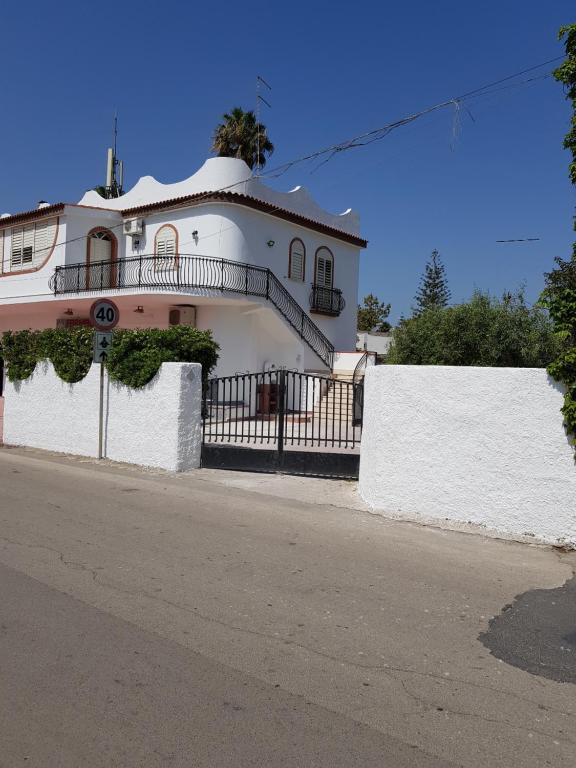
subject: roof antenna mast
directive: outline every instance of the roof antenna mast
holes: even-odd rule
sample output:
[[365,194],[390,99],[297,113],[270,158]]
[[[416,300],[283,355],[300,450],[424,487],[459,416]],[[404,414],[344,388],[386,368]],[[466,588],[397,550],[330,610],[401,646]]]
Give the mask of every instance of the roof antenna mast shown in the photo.
[[117,159],[117,146],[118,122],[117,111],[115,111],[113,125],[113,147],[108,148],[107,153],[107,169],[105,190],[107,199],[119,197],[123,194],[124,169],[123,162]]
[[256,82],[256,113],[257,135],[257,153],[254,173],[255,177],[259,175],[260,167],[260,132],[259,128],[260,122],[260,101],[270,108],[272,108],[271,104],[260,94],[262,84],[270,91],[272,90],[271,86],[259,75],[257,75]]

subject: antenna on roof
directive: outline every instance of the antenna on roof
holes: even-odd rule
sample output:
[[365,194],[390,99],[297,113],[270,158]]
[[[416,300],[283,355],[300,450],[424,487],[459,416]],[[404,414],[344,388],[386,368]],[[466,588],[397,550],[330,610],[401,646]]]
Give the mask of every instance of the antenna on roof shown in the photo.
[[107,199],[119,197],[123,194],[124,169],[123,162],[117,159],[117,145],[118,123],[117,110],[114,114],[113,131],[113,147],[108,148],[107,153],[107,167],[105,191]]
[[272,90],[271,86],[259,75],[257,75],[256,82],[256,108],[257,140],[257,153],[254,173],[255,177],[259,175],[260,165],[260,132],[258,128],[260,121],[260,102],[263,102],[267,107],[272,108],[272,105],[260,94],[261,85],[264,85],[268,90]]

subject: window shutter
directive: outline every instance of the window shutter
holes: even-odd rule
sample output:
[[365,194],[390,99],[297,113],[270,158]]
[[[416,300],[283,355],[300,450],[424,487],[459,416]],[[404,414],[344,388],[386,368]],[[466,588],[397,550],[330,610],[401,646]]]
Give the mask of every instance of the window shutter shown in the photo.
[[2,231],[0,231],[0,273],[4,272],[4,241],[5,233],[2,229]]
[[28,225],[23,228],[22,262],[22,265],[29,265],[33,263],[34,249],[34,241],[35,225]]
[[332,272],[333,274],[333,268],[332,261],[328,257],[325,261],[325,265],[324,269],[325,275],[325,280],[324,285],[327,289],[332,287],[333,279]]
[[21,266],[22,262],[23,231],[21,227],[20,229],[12,229],[11,234],[11,269]]
[[47,258],[53,245],[56,232],[56,219],[50,219],[37,223],[34,235],[34,264],[41,263]]
[[156,254],[159,262],[161,258],[164,263],[156,263],[157,269],[170,269],[175,268],[176,264],[175,260],[176,252],[176,235],[172,227],[164,226],[158,232],[156,238]]
[[292,242],[290,249],[290,272],[289,277],[295,280],[304,281],[305,277],[304,271],[305,269],[305,252],[303,243],[298,240]]
[[333,257],[331,253],[328,249],[323,247],[317,251],[316,258],[316,270],[315,281],[316,285],[323,288],[332,289],[333,285]]

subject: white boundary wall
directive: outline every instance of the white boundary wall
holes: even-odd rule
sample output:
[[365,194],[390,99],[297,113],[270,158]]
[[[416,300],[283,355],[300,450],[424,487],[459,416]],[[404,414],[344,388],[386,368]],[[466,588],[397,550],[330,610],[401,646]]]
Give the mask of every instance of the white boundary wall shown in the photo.
[[[104,456],[112,460],[176,471],[185,471],[199,466],[201,445],[201,365],[189,363],[164,363],[156,377],[143,388],[133,389],[105,379],[104,414]],[[59,452],[96,457],[98,448],[99,366],[93,365],[87,376],[77,384],[67,384],[58,377],[50,363],[41,362],[28,380],[12,383],[6,380],[4,426],[4,442],[9,445],[29,446]]]
[[562,425],[563,390],[541,369],[521,369],[385,365],[367,369],[360,469],[359,490],[363,499],[381,514],[408,519],[476,524],[515,537],[534,536],[537,540],[576,546],[576,466],[573,449]]

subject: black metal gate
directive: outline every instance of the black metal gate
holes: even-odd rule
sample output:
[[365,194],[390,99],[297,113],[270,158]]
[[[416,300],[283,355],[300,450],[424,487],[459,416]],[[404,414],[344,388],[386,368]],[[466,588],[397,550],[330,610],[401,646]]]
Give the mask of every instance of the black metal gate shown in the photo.
[[363,384],[285,370],[276,370],[262,373],[246,373],[208,380],[203,397],[203,429],[202,466],[216,468],[343,478],[358,478],[362,418]]

